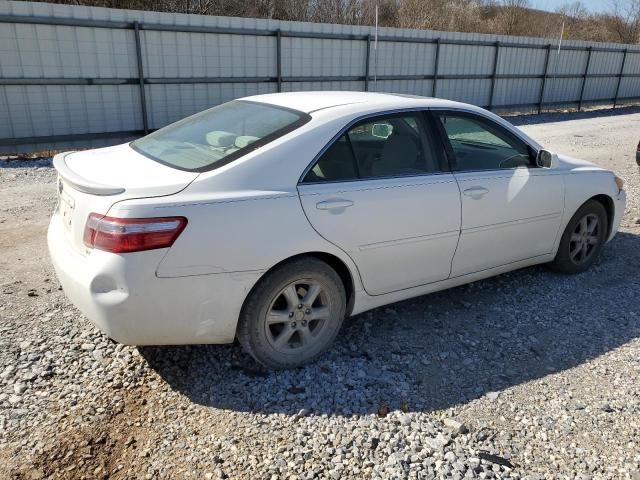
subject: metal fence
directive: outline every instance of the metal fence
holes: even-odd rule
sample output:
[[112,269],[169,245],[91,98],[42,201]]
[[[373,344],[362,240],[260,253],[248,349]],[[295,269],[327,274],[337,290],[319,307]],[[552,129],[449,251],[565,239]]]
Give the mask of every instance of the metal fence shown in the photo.
[[375,43],[371,27],[350,26],[160,13],[23,2],[0,3],[0,153],[103,145],[138,136],[192,113],[244,95],[280,91],[329,89],[385,91],[442,97],[476,104],[495,111],[541,111],[545,109],[605,104],[614,105],[640,99],[640,46],[566,41],[559,51],[555,42],[548,39],[382,28]]

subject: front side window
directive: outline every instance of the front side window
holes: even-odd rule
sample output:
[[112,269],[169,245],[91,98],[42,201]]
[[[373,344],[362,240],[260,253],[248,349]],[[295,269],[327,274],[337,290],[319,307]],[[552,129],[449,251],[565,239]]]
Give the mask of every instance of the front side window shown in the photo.
[[504,131],[498,126],[478,117],[453,113],[437,113],[438,117],[449,141],[455,157],[458,171],[504,169],[523,167],[531,166],[531,158],[527,144],[513,137]]
[[420,175],[440,171],[440,160],[434,148],[435,143],[429,130],[425,128],[420,112],[384,116],[365,120],[354,125],[327,149],[304,178],[305,182],[339,181],[387,177]]
[[268,104],[246,101],[231,101],[186,118],[156,131],[131,143],[131,147],[138,152],[165,165],[188,171],[202,171],[220,167],[232,160],[287,133],[308,121],[309,116],[301,112]]

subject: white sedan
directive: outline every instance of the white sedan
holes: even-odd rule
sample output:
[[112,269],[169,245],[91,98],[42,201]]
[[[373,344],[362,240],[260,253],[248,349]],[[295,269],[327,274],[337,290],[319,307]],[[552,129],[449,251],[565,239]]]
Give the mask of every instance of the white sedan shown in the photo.
[[130,143],[108,148],[59,154],[53,161],[58,173],[59,203],[49,226],[49,251],[61,283],[69,299],[109,337],[127,344],[147,345],[233,342],[235,337],[258,362],[273,368],[293,368],[317,358],[337,336],[344,318],[385,304],[441,290],[535,264],[547,263],[560,272],[577,273],[589,269],[619,226],[626,200],[622,181],[609,170],[550,152],[500,117],[477,107],[445,100],[389,94],[346,92],[303,92],[261,95],[233,101],[187,118]]

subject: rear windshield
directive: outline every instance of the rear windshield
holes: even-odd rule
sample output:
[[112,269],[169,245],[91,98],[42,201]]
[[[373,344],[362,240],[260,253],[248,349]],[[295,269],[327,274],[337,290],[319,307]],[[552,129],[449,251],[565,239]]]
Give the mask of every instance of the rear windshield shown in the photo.
[[138,152],[163,164],[186,171],[203,171],[217,168],[285,134],[307,122],[310,117],[301,112],[268,104],[240,100],[229,102],[204,111],[169,125],[135,141],[129,145]]

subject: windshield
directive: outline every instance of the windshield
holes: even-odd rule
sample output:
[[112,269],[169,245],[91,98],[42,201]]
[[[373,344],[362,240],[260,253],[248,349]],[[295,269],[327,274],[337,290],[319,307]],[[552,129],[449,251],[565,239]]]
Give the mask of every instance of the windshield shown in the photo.
[[138,152],[168,166],[189,171],[202,171],[217,168],[285,134],[307,122],[310,117],[301,112],[268,104],[241,100],[229,102],[188,117],[132,142],[130,146]]

